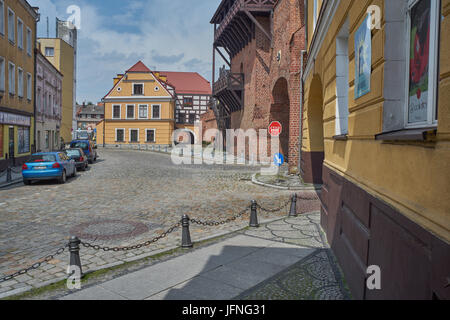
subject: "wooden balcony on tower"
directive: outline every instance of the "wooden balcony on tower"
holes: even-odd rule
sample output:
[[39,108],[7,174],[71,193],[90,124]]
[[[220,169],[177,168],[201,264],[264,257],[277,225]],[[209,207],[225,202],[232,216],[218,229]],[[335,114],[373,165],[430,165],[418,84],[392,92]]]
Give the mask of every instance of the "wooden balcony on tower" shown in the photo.
[[275,4],[276,0],[223,0],[220,4],[211,21],[215,26],[214,45],[217,47],[222,47],[226,49],[231,59],[255,37],[255,28],[258,28],[271,40],[271,35],[270,31],[265,29],[257,20],[256,16],[265,16],[269,17],[272,10]]
[[213,96],[220,101],[222,106],[226,109],[226,113],[230,114],[243,108],[244,84],[244,75],[240,73],[233,73],[229,70],[221,69],[219,78],[213,85]]

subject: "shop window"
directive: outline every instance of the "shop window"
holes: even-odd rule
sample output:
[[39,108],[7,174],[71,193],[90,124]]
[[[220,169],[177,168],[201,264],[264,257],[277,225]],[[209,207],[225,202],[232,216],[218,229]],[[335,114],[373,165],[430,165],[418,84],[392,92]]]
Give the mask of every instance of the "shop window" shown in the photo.
[[408,56],[408,75],[406,88],[407,90],[407,110],[405,114],[405,119],[406,127],[415,127],[437,125],[437,105],[438,65],[438,40],[440,20],[439,15],[440,1],[425,0],[413,1],[409,0],[407,20],[409,45]]
[[30,129],[27,127],[18,127],[18,150],[19,154],[29,153],[30,151]]

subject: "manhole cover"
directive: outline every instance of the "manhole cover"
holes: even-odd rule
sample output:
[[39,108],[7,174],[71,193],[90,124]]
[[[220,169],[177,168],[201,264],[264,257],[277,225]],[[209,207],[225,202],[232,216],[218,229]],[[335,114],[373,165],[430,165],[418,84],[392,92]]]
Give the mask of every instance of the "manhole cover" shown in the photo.
[[121,220],[99,220],[101,221],[96,221],[84,223],[77,226],[72,229],[71,233],[75,235],[81,239],[100,240],[111,240],[123,238],[131,238],[149,231],[149,228],[143,223]]

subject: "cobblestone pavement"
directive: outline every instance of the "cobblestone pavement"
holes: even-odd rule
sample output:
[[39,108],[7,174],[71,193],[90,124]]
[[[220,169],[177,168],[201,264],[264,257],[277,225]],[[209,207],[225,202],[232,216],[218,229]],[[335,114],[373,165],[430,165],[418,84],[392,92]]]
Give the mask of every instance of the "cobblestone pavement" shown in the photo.
[[264,225],[259,228],[245,231],[246,235],[288,243],[315,249],[312,253],[297,263],[282,272],[239,295],[236,299],[244,300],[350,300],[350,292],[343,279],[343,275],[334,255],[328,246],[323,231],[320,226],[320,212],[305,214],[295,218],[287,218]]
[[[290,193],[282,190],[275,190],[254,185],[250,182],[251,176],[260,168],[235,165],[173,165],[168,155],[141,151],[99,149],[100,159],[85,172],[81,172],[62,186],[54,182],[37,182],[28,187],[21,184],[0,190],[0,278],[29,266],[66,245],[70,235],[75,235],[93,244],[107,246],[124,246],[144,242],[160,234],[179,221],[183,214],[202,220],[222,220],[236,214],[249,205],[250,200],[255,199],[260,205],[272,208],[280,206],[288,200]],[[151,245],[134,250],[114,252],[81,247],[81,258],[84,272],[148,256],[151,252],[180,245],[181,230],[177,229],[165,238]],[[18,293],[34,287],[38,287],[64,278],[68,260],[67,249],[64,253],[47,262],[37,269],[0,284],[0,293]],[[243,228],[248,225],[248,213],[234,222],[214,227],[191,226],[191,236],[193,241]],[[317,209],[317,201],[298,201],[299,210]],[[260,220],[275,218],[287,214],[288,206],[282,212],[269,214],[260,212]]]

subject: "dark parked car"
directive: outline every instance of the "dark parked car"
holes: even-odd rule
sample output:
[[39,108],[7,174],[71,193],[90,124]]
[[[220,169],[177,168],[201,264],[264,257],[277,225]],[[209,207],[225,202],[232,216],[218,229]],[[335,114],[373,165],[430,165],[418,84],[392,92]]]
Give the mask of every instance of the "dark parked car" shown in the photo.
[[81,148],[87,157],[88,158],[88,162],[91,164],[97,160],[97,150],[96,152],[97,147],[92,141],[88,140],[73,140],[70,144],[70,148]]
[[88,158],[85,154],[81,148],[73,148],[69,149],[66,149],[65,152],[67,156],[75,161],[76,167],[79,170],[85,171],[88,166]]

